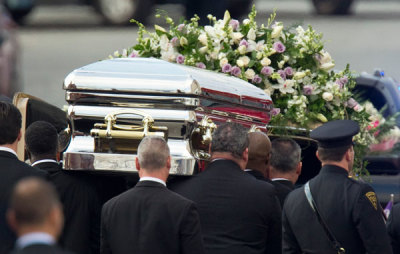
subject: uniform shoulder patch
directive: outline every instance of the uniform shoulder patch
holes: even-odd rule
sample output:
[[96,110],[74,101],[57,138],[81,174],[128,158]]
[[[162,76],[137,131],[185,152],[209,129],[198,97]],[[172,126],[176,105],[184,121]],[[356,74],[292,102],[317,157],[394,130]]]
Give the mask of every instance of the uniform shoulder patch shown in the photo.
[[365,194],[368,199],[371,203],[375,209],[376,211],[377,209],[377,198],[375,193],[373,192],[368,192]]

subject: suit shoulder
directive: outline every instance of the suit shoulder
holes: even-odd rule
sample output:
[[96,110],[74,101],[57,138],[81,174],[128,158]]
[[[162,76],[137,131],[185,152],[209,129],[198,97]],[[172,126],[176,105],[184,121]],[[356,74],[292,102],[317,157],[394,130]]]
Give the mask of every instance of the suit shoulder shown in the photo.
[[348,178],[348,180],[351,184],[353,188],[355,188],[361,192],[362,193],[370,192],[374,192],[373,188],[367,183],[361,180],[359,180],[352,178]]

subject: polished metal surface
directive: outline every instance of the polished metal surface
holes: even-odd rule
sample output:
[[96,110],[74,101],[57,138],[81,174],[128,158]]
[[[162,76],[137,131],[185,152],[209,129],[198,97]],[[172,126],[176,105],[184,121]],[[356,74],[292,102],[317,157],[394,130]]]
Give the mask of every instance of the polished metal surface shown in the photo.
[[[73,139],[66,152],[64,152],[63,168],[66,170],[92,170],[116,172],[137,172],[135,162],[136,154],[98,153],[94,152],[94,139],[89,136],[78,136]],[[188,141],[182,140],[167,140],[170,148],[171,158],[171,165],[170,174],[175,175],[192,175],[195,167],[196,161],[189,151]]]
[[268,102],[272,99],[262,90],[243,80],[223,74],[197,68],[170,63],[162,60],[149,58],[119,58],[100,61],[75,70],[68,75],[64,82],[64,89],[72,91],[80,90],[85,91],[109,92],[110,91],[121,93],[135,93],[183,94],[201,95],[203,89],[219,91],[237,96],[240,102],[243,98],[249,97]]
[[[75,105],[77,106],[70,105],[68,109],[68,116],[72,119],[77,119],[81,118],[90,119],[101,119],[103,121],[106,115],[113,112],[117,110],[122,110],[126,109],[121,107],[101,106],[95,106]],[[149,115],[156,121],[195,121],[196,119],[195,113],[193,111],[177,110],[171,110],[151,108],[141,108],[140,110]],[[142,117],[137,115],[128,115],[120,117],[123,119],[132,119],[141,121]]]

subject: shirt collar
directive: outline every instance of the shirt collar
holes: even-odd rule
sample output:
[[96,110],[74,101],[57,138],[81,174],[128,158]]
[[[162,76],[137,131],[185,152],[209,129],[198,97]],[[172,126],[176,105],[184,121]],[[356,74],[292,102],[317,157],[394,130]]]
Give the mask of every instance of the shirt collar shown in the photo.
[[59,164],[58,163],[56,160],[50,159],[42,159],[44,160],[39,160],[34,162],[34,163],[31,164],[31,166],[34,166],[40,163],[51,162]]
[[1,146],[0,147],[0,151],[4,151],[9,152],[15,155],[16,157],[17,155],[17,153],[12,149],[7,147]]
[[158,178],[152,177],[141,177],[139,181],[152,181],[160,183],[164,185],[165,187],[166,185],[166,183],[162,180]]
[[54,245],[56,241],[55,241],[54,237],[46,233],[42,232],[32,232],[34,233],[29,233],[22,236],[18,238],[16,242],[16,246],[18,249],[22,249],[26,247],[27,246],[34,244],[39,244]]
[[291,181],[289,179],[283,178],[272,178],[271,181],[277,181],[282,180]]

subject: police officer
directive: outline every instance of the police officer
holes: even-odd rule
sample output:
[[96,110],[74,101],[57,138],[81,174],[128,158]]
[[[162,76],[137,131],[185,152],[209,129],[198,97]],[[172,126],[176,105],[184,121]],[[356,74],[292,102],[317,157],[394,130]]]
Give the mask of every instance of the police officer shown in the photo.
[[[290,193],[286,200],[283,210],[283,253],[344,253],[337,250],[341,248],[347,253],[366,253],[370,254],[377,253],[392,253],[389,238],[385,229],[385,224],[380,205],[372,188],[364,183],[348,177],[352,170],[354,159],[354,152],[351,138],[359,132],[359,125],[351,120],[339,120],[326,123],[312,131],[310,137],[318,141],[317,156],[322,164],[321,172],[309,182],[309,188],[311,195],[307,199],[305,187],[300,188]],[[313,205],[320,214],[321,220],[317,219],[317,213],[310,207],[313,199]],[[326,229],[321,225],[326,223]]]

